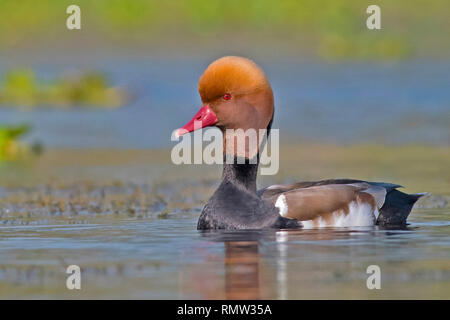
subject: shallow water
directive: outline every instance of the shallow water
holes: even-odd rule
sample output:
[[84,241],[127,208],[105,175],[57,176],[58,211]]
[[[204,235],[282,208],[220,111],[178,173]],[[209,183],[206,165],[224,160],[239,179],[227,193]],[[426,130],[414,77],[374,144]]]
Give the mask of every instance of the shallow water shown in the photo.
[[[45,59],[36,63],[26,61],[40,77],[53,78],[72,70],[94,69],[108,73],[112,84],[128,88],[135,97],[127,106],[115,110],[45,109],[22,111],[0,107],[0,123],[32,123],[33,131],[25,140],[42,142],[45,149],[41,156],[26,156],[13,163],[0,163],[0,298],[285,298],[450,298],[450,170],[450,120],[449,61],[409,61],[394,63],[330,63],[303,61],[260,61],[270,78],[275,93],[276,109],[274,128],[280,128],[281,147],[280,169],[277,175],[260,177],[258,185],[345,177],[398,183],[406,187],[406,192],[430,192],[431,196],[420,200],[411,214],[408,227],[401,230],[387,230],[376,227],[286,231],[218,232],[197,232],[196,223],[202,207],[216,187],[220,177],[220,166],[173,166],[170,161],[170,150],[153,148],[171,148],[171,131],[189,120],[200,104],[196,90],[198,78],[210,58],[152,59],[137,57],[108,58],[84,56],[77,59]],[[78,264],[82,270],[82,291],[66,289],[66,266]],[[368,290],[366,268],[374,263],[381,268],[382,290]],[[0,61],[0,72],[25,64],[13,57]]]
[[[450,227],[446,210],[415,210],[409,227],[403,230],[384,230],[377,228],[349,228],[305,231],[199,232],[195,230],[196,217],[134,220],[118,219],[114,222],[67,225],[17,226],[1,227],[1,262],[8,262],[0,267],[0,285],[2,298],[64,298],[200,298],[258,298],[281,299],[310,298],[448,298],[450,293],[449,235]],[[82,269],[82,290],[75,292],[65,289],[65,267],[77,263]],[[382,279],[381,290],[368,290],[366,286],[366,267],[376,264],[381,268]]]
[[[407,186],[406,192],[430,191],[432,195],[419,201],[411,214],[407,228],[388,230],[377,227],[282,231],[240,231],[200,232],[196,230],[196,222],[203,204],[215,188],[220,174],[219,167],[178,167],[168,163],[168,151],[137,151],[49,150],[37,159],[0,166],[0,177],[3,185],[0,189],[0,298],[231,298],[308,299],[333,298],[448,298],[450,294],[450,242],[448,148],[442,148],[304,145],[281,148],[281,170],[277,176],[261,178],[261,184],[344,176],[396,182]],[[82,268],[82,290],[67,290],[65,268],[74,263]],[[378,265],[381,269],[381,290],[368,290],[366,269],[369,265]]]

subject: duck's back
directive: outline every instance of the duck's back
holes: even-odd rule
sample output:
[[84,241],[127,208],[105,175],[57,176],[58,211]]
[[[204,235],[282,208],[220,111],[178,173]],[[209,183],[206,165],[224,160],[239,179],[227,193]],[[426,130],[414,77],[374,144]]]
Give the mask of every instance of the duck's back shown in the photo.
[[408,216],[414,204],[423,194],[408,194],[398,191],[399,185],[380,182],[373,182],[351,179],[332,179],[312,182],[303,182],[287,185],[273,185],[257,192],[264,199],[272,201],[280,210],[282,216],[299,220],[306,227],[331,227],[354,226],[368,226],[376,224],[385,225],[405,225]]

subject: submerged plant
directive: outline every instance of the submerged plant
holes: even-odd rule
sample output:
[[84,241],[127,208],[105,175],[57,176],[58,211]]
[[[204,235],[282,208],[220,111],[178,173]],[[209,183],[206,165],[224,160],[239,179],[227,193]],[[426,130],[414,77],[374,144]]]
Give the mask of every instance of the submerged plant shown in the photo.
[[25,125],[18,126],[10,126],[0,127],[0,160],[10,159],[18,154],[20,149],[20,145],[17,139],[29,131],[29,126]]
[[127,99],[127,95],[124,89],[108,86],[106,76],[97,72],[89,72],[81,75],[66,77],[48,82],[38,79],[32,70],[16,70],[5,73],[3,86],[0,90],[0,105],[10,105],[30,108],[38,106],[48,106],[64,108],[76,106],[97,107],[118,107],[124,104]]
[[0,126],[0,161],[7,160],[12,160],[21,154],[29,152],[37,153],[41,152],[42,148],[40,144],[35,144],[28,146],[20,142],[19,139],[30,131],[30,126],[25,124],[21,125],[11,126]]

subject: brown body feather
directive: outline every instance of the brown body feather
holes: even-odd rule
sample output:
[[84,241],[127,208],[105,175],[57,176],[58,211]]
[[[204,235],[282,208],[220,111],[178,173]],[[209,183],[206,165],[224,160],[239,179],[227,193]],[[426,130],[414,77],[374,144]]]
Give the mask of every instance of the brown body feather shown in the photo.
[[373,215],[373,223],[402,225],[406,223],[406,219],[413,205],[422,195],[409,195],[396,190],[400,185],[378,182],[372,182],[350,179],[332,179],[312,182],[301,182],[293,184],[275,185],[263,189],[258,192],[263,199],[267,199],[276,205],[282,195],[284,208],[280,209],[280,214],[285,217],[302,221],[311,221],[316,227],[320,225],[332,225],[337,217],[344,217],[350,214],[351,205],[355,207],[367,204]]

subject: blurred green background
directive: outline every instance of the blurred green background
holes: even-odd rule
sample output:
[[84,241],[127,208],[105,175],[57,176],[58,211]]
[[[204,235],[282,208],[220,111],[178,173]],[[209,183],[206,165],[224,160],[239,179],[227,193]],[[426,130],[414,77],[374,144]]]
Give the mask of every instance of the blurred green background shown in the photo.
[[[447,57],[449,52],[450,34],[449,2],[444,0],[407,0],[385,1],[339,0],[207,0],[173,0],[169,1],[147,0],[81,0],[77,1],[55,0],[0,0],[0,47],[4,49],[63,47],[82,44],[83,50],[90,46],[132,48],[146,47],[161,54],[171,49],[171,54],[182,54],[226,46],[258,51],[263,50],[269,55],[298,54],[329,59],[398,59],[416,57]],[[71,4],[79,4],[82,12],[82,31],[70,34],[64,27],[67,16],[65,8]],[[382,15],[382,31],[372,31],[365,28],[366,9],[371,4],[380,4]]]
[[[27,144],[39,143],[51,147],[130,147],[143,148],[168,147],[171,130],[180,125],[195,109],[197,104],[196,81],[208,63],[222,55],[233,54],[253,58],[268,72],[276,93],[278,114],[275,119],[285,136],[298,140],[350,143],[360,142],[449,144],[449,95],[444,92],[445,83],[449,81],[450,33],[450,1],[398,0],[394,1],[328,0],[175,0],[167,1],[145,0],[39,0],[0,0],[0,127],[5,133],[0,144],[5,146],[29,132]],[[67,30],[66,25],[66,7],[75,3],[81,7],[81,30]],[[368,30],[366,9],[371,3],[381,6],[381,30]],[[23,149],[2,147],[0,157],[11,159],[11,154]],[[151,137],[144,135],[152,121],[153,133]],[[18,130],[23,124],[29,125],[31,130]],[[169,117],[174,111],[180,118]]]

